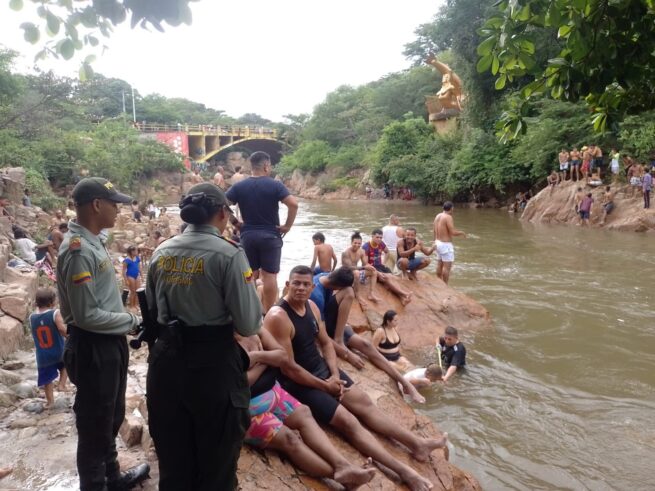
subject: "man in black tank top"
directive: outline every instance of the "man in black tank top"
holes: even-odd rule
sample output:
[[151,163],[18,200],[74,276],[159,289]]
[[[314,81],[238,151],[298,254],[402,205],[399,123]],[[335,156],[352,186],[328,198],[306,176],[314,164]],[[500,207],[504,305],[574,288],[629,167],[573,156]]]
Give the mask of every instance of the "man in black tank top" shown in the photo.
[[[344,372],[339,370],[333,344],[322,323],[319,310],[309,298],[313,287],[313,277],[311,269],[305,266],[296,266],[291,272],[287,284],[288,292],[278,305],[270,309],[264,320],[264,327],[289,354],[289,364],[283,368],[282,386],[288,392],[310,408],[315,418],[320,422],[329,424],[365,455],[393,470],[412,491],[427,491],[432,488],[431,482],[418,474],[415,470],[392,456],[362,424],[387,437],[397,440],[405,446],[416,460],[427,461],[433,449],[446,447],[447,435],[439,439],[429,439],[421,438],[399,425],[375,406],[367,394],[353,385],[352,381]],[[319,345],[323,356],[318,350]]]

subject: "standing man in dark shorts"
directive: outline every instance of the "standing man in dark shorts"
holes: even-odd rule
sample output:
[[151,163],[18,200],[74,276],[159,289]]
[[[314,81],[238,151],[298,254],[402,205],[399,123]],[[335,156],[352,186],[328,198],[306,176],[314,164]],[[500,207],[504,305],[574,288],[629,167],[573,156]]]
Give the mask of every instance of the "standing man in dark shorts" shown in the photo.
[[[329,424],[340,433],[359,451],[395,471],[412,491],[428,491],[433,485],[413,469],[392,456],[362,424],[360,420],[374,431],[402,443],[417,461],[427,461],[434,449],[446,447],[447,439],[446,433],[441,439],[428,439],[419,437],[403,427],[375,406],[368,395],[356,387],[346,373],[338,369],[333,345],[320,319],[320,313],[316,305],[309,299],[313,284],[312,270],[306,266],[296,266],[291,272],[287,284],[288,292],[279,305],[272,308],[265,317],[264,326],[288,353],[291,366],[282,370],[284,375],[282,385],[288,392],[310,408],[314,416],[320,423]],[[323,355],[318,352],[319,344]]]
[[[282,238],[292,228],[298,209],[298,203],[296,199],[281,182],[275,180],[270,177],[272,166],[270,156],[264,152],[255,152],[250,157],[252,176],[233,185],[227,193],[227,198],[239,207],[244,224],[241,228],[241,242],[256,279],[261,278],[263,285],[263,308],[265,313],[275,302],[278,294],[277,277],[280,267],[281,252],[283,243]],[[287,207],[287,218],[284,225],[280,225],[278,210],[280,201]]]
[[252,272],[240,247],[222,236],[231,214],[225,193],[212,183],[202,183],[192,187],[180,204],[180,217],[189,225],[184,232],[162,243],[153,254],[148,273],[147,295],[149,310],[160,326],[160,333],[148,359],[147,391],[148,423],[159,461],[159,491],[198,490],[234,490],[237,484],[236,471],[241,445],[250,421],[248,410],[250,395],[246,374],[248,363],[246,355],[234,339],[235,332],[243,336],[257,334],[261,324],[261,307],[254,285]]
[[75,205],[77,218],[69,221],[69,230],[60,246],[57,273],[61,312],[69,333],[63,356],[66,369],[72,382],[77,388],[74,405],[78,435],[77,464],[81,491],[109,491],[129,489],[147,477],[150,466],[142,464],[124,473],[120,473],[115,440],[125,415],[125,398],[128,362],[128,349],[125,335],[136,328],[139,321],[135,315],[125,311],[119,291],[112,259],[98,236],[103,229],[114,227],[119,203],[130,203],[133,199],[117,192],[112,183],[102,178],[83,178],[75,187],[72,194]]

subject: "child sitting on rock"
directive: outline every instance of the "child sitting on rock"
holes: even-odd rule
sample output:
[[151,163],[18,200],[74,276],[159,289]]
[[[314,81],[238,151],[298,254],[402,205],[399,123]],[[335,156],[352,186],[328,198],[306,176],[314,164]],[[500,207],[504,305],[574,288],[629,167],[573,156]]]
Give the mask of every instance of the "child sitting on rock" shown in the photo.
[[36,295],[36,311],[29,316],[32,334],[35,343],[38,374],[38,387],[44,387],[46,398],[46,409],[54,405],[53,384],[59,371],[60,378],[58,387],[60,391],[67,391],[66,383],[67,375],[63,362],[64,340],[66,333],[66,327],[59,309],[55,309],[56,294],[52,288],[38,288]]

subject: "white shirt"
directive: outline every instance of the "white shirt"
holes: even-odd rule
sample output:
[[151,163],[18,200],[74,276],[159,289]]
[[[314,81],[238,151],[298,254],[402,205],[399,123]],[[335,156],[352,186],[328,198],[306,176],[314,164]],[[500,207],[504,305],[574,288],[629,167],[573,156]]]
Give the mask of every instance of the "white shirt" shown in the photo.
[[397,235],[397,231],[398,227],[397,225],[387,225],[382,228],[383,236],[383,241],[387,246],[389,250],[394,251],[397,249],[397,243],[399,239]]
[[408,372],[403,375],[404,378],[409,381],[419,379],[427,378],[425,374],[426,374],[426,368],[424,367],[422,368],[416,368]]
[[15,239],[15,244],[18,254],[18,256],[28,263],[33,264],[36,262],[35,248],[38,245],[28,238]]

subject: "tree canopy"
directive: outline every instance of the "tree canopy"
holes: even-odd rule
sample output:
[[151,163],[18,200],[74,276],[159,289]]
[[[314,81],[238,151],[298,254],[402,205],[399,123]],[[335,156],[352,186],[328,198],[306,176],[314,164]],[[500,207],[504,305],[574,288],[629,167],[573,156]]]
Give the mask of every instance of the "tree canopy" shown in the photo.
[[[594,129],[600,133],[608,129],[617,131],[619,122],[628,114],[634,114],[655,108],[655,0],[502,0],[496,3],[496,10],[478,31],[483,38],[477,48],[479,58],[477,69],[481,72],[489,71],[496,77],[495,86],[499,90],[509,86],[519,87],[523,102],[545,94],[555,99],[572,102],[583,100],[590,110]],[[524,103],[503,114],[499,126],[503,138],[514,137],[525,130],[525,117],[528,111]],[[557,53],[546,59],[538,58],[543,46],[539,41],[545,36],[552,37],[557,47]]]

